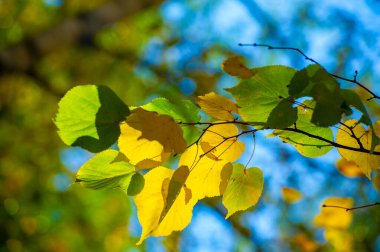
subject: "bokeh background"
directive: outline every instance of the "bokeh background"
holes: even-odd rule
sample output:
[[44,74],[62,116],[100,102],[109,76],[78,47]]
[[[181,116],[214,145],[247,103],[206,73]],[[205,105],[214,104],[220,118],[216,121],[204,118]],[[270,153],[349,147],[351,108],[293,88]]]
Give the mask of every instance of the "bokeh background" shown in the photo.
[[[220,66],[224,59],[232,54],[243,55],[250,67],[272,64],[284,64],[300,69],[311,63],[295,52],[267,50],[263,48],[239,47],[238,43],[262,43],[300,48],[330,71],[349,78],[358,70],[358,78],[375,92],[380,93],[380,2],[376,0],[355,1],[321,0],[317,1],[289,0],[228,0],[212,1],[190,0],[178,1],[140,0],[0,0],[0,251],[194,251],[333,251],[337,249],[326,243],[322,229],[313,226],[313,219],[320,211],[321,202],[328,196],[353,197],[356,205],[380,201],[379,190],[365,178],[347,178],[337,171],[335,163],[339,157],[336,150],[321,158],[311,159],[300,156],[293,148],[275,139],[266,139],[264,135],[256,136],[256,148],[251,165],[261,167],[265,175],[265,189],[259,204],[249,211],[235,215],[229,220],[224,219],[225,212],[218,199],[206,200],[196,206],[191,224],[182,232],[163,238],[150,238],[140,247],[134,246],[141,232],[132,202],[122,191],[91,191],[73,183],[76,171],[92,154],[77,148],[66,148],[58,138],[53,121],[59,99],[73,86],[83,84],[101,84],[109,86],[129,105],[141,105],[160,95],[172,100],[195,97],[212,91],[227,95],[223,88],[234,86],[238,80],[223,73]],[[350,236],[344,240],[352,251],[380,251],[380,218],[378,206],[355,212],[353,222],[349,228]],[[301,191],[305,196],[299,203],[288,205],[281,197],[282,186],[291,186]],[[375,120],[380,114],[380,108],[375,100],[368,104]],[[248,150],[242,161],[248,160],[253,143],[248,141]]]

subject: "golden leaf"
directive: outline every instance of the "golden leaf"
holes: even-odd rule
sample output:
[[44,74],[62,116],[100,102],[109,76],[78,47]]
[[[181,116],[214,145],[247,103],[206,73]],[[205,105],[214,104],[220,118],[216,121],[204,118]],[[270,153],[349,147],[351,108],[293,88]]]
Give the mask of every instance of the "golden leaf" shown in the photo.
[[190,167],[190,173],[186,182],[187,187],[191,189],[193,197],[198,200],[208,197],[220,196],[224,191],[227,185],[228,179],[231,173],[232,165],[226,160],[222,160],[218,161],[211,159],[206,156],[202,156],[204,152],[202,150],[198,145],[194,145],[189,148],[182,154],[179,162],[179,166],[186,166]]
[[375,176],[374,177],[373,181],[372,182],[375,188],[380,192],[380,172],[377,172]]
[[[176,188],[173,192],[169,192],[171,185],[171,180],[175,171],[164,167],[157,167],[144,175],[145,181],[145,185],[143,189],[134,199],[137,209],[137,213],[139,221],[142,227],[142,233],[139,241],[136,245],[140,245],[148,236],[165,236],[169,235],[174,231],[179,231],[186,227],[191,221],[193,207],[197,201],[190,197],[189,196],[189,189],[185,189],[184,184]],[[163,212],[168,201],[168,199],[172,202],[170,207],[166,209],[167,211],[163,217]],[[181,174],[175,178],[177,183],[181,184],[185,181],[180,181]],[[179,173],[183,173],[182,169]]]
[[302,194],[297,190],[293,188],[287,187],[283,187],[281,193],[282,191],[282,196],[283,198],[286,203],[290,204],[294,203],[298,201],[302,198]]
[[232,165],[229,163],[236,161],[244,151],[245,147],[243,143],[237,140],[235,136],[238,134],[238,130],[236,126],[231,124],[219,124],[209,128],[201,139],[199,145],[194,145],[187,149],[182,155],[179,162],[179,166],[188,166],[191,171],[185,185],[192,190],[193,196],[197,199],[208,197],[220,196],[223,192],[227,185],[227,181],[231,173]]
[[234,120],[234,117],[232,113],[238,113],[238,109],[236,104],[231,100],[227,98],[214,93],[214,91],[203,96],[198,96],[197,101],[198,104],[204,112],[213,117],[217,119],[222,120],[230,121]]
[[352,250],[353,238],[352,234],[345,230],[329,229],[324,232],[324,235],[327,241],[334,247],[335,251],[344,252],[350,252],[354,250]]
[[[341,125],[338,131],[337,136],[337,143],[346,146],[356,148],[360,148],[360,143],[356,140],[360,138],[360,142],[364,149],[371,150],[372,134],[372,130],[365,130],[363,126],[355,120],[349,120],[345,122],[345,125]],[[337,148],[342,157],[349,161],[353,161],[370,180],[372,170],[376,170],[380,165],[380,156],[346,149],[342,148]],[[380,146],[376,146],[374,151],[380,151]],[[380,125],[376,124],[374,126],[376,131]],[[352,136],[352,132],[355,135],[356,139]]]
[[[315,217],[314,221],[314,225],[318,227],[328,228],[341,229],[345,229],[350,225],[352,221],[353,215],[351,211],[345,211],[344,209],[332,207],[323,207],[321,213]],[[323,205],[332,206],[338,206],[342,207],[349,208],[353,207],[353,202],[352,198],[329,198],[324,201]]]
[[152,112],[139,108],[131,111],[131,115],[121,125],[121,134],[119,138],[118,145],[121,152],[126,155],[130,162],[141,169],[146,169],[155,167],[160,165],[169,157],[171,153],[182,153],[186,148],[186,143],[183,137],[182,130],[178,124],[176,124],[172,118],[166,115],[160,115],[156,112]]
[[222,64],[222,69],[227,73],[230,75],[238,77],[243,79],[247,79],[255,75],[255,72],[247,68],[241,61],[239,56],[234,56],[227,58]]
[[238,129],[235,125],[231,124],[217,124],[212,126],[207,130],[203,136],[200,141],[200,145],[203,151],[210,158],[214,160],[225,160],[228,162],[233,162],[237,160],[244,151],[245,147],[244,143],[237,140]]
[[347,177],[353,178],[354,177],[359,177],[363,176],[363,174],[359,167],[355,162],[346,160],[345,158],[340,158],[336,163],[337,168],[340,173]]

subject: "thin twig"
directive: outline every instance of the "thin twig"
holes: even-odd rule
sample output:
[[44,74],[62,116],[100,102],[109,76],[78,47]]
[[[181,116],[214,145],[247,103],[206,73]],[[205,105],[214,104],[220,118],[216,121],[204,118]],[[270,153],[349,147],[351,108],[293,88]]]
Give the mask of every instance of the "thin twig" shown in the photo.
[[378,151],[373,151],[363,148],[359,148],[348,146],[343,145],[338,143],[313,134],[307,132],[299,129],[289,128],[281,129],[281,130],[286,131],[290,131],[302,134],[310,137],[316,139],[323,141],[330,144],[335,147],[345,149],[363,153],[373,154],[376,155],[380,155],[380,152]]
[[[289,131],[297,133],[308,136],[308,137],[320,140],[329,144],[335,147],[354,151],[364,153],[376,155],[380,155],[380,151],[372,151],[368,149],[360,147],[353,147],[340,144],[317,135],[314,135],[308,132],[302,130],[298,128],[284,128],[278,130],[285,131]],[[224,122],[218,122],[214,124],[231,124],[229,123],[244,125],[251,125],[250,122],[238,121],[228,121]],[[230,137],[228,138],[236,137],[241,136],[239,135],[244,134],[261,130],[270,130],[270,129],[274,130],[276,129],[266,127],[261,129],[256,129],[248,131],[244,131],[239,134],[235,136]],[[191,125],[208,124],[210,128],[213,124],[214,123],[204,122],[189,122],[185,123],[180,123],[182,124]],[[194,143],[193,144],[197,143],[197,141]]]
[[[255,43],[251,44],[246,44],[240,43],[237,45],[242,46],[263,47],[265,47],[270,50],[275,50],[273,49],[280,50],[290,50],[295,51],[302,55],[305,59],[314,63],[320,65],[317,61],[309,57],[301,50],[297,48],[289,47],[285,47],[273,46],[266,44],[259,44]],[[358,73],[356,70],[353,79],[349,79],[332,73],[328,72],[332,77],[348,82],[353,83],[357,85],[373,96],[369,98],[366,100],[369,101],[373,99],[380,99],[380,96],[377,95],[364,85],[361,83],[357,81],[357,77]]]
[[344,206],[328,205],[322,205],[322,207],[327,208],[338,208],[343,209],[347,211],[349,211],[359,209],[366,208],[374,206],[380,205],[380,202],[375,202],[375,203],[364,205],[350,208],[342,207]]

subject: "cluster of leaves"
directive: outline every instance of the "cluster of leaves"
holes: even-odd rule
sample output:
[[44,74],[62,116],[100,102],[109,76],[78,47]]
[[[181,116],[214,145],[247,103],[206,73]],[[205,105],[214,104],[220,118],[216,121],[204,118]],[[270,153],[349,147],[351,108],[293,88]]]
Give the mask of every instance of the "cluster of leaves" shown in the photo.
[[[196,99],[198,106],[189,100],[174,104],[164,98],[158,98],[143,106],[131,108],[124,104],[113,91],[104,86],[85,85],[73,88],[61,100],[55,121],[61,138],[68,146],[78,146],[98,154],[81,167],[77,174],[77,182],[91,189],[120,188],[133,197],[142,229],[139,245],[149,236],[164,236],[183,229],[190,223],[194,206],[198,201],[208,197],[220,196],[227,211],[226,219],[237,211],[245,210],[257,203],[263,190],[263,174],[261,169],[234,162],[239,159],[245,150],[245,144],[238,139],[244,135],[253,135],[260,130],[273,130],[269,137],[277,137],[294,146],[299,153],[307,157],[317,157],[325,154],[336,146],[345,163],[353,163],[370,179],[372,170],[378,169],[380,162],[380,148],[379,144],[380,122],[373,123],[360,97],[352,90],[342,89],[337,81],[321,65],[313,64],[299,71],[285,66],[271,66],[249,69],[242,64],[238,57],[230,57],[223,64],[224,71],[241,79],[240,84],[226,90],[231,93],[235,101],[211,92]],[[284,199],[290,203],[297,201],[302,195],[290,188],[283,188]],[[350,119],[354,108],[362,114],[359,120]],[[172,164],[171,159],[180,157],[174,169],[163,166]],[[117,141],[119,150],[108,149]],[[201,121],[201,113],[205,113],[209,121]],[[339,125],[335,139],[332,128]],[[342,117],[349,119],[343,122]]]

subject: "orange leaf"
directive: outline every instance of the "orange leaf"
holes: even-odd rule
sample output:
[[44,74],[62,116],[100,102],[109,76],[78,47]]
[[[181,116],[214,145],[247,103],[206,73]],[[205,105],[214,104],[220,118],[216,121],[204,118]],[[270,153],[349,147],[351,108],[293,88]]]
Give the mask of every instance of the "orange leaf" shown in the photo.
[[302,194],[297,190],[293,188],[287,187],[283,187],[282,190],[282,196],[285,202],[289,204],[290,204],[294,203],[298,201],[302,198]]
[[227,98],[214,93],[214,91],[203,96],[198,96],[197,101],[198,104],[204,112],[213,117],[217,119],[222,120],[230,121],[234,120],[234,117],[232,113],[238,113],[238,109],[236,104],[231,100]]
[[227,58],[222,64],[222,69],[227,73],[230,75],[238,77],[243,79],[247,79],[255,75],[255,72],[247,68],[241,61],[240,57],[238,56],[234,56]]

